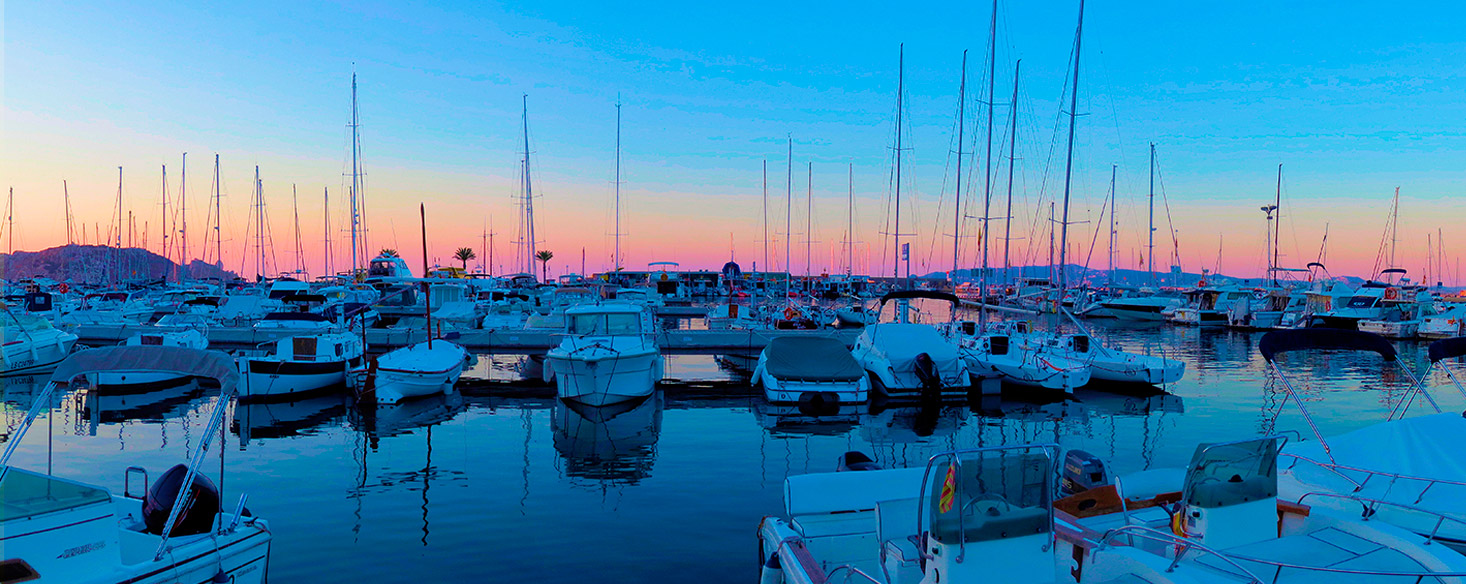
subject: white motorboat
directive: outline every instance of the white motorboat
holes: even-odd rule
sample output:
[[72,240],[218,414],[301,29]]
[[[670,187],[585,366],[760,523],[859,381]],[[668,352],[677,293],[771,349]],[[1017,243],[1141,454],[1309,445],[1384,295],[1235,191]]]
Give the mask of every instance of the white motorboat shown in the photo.
[[[100,392],[117,393],[147,391],[156,388],[175,385],[186,382],[191,378],[164,372],[140,372],[111,371],[98,373],[92,383]],[[205,333],[198,330],[163,331],[135,334],[122,343],[126,346],[164,346],[203,350],[208,348],[208,341]]]
[[1185,362],[1159,356],[1133,353],[1107,347],[1089,334],[1048,335],[1038,340],[1046,345],[1054,353],[1087,366],[1090,373],[1090,379],[1109,382],[1160,385],[1170,384],[1180,380],[1185,372]]
[[1420,288],[1387,288],[1381,304],[1380,315],[1376,318],[1359,320],[1357,324],[1358,330],[1393,339],[1413,339],[1419,335],[1425,318],[1435,314],[1434,302],[1429,293]]
[[410,398],[450,392],[458,380],[467,361],[467,352],[460,346],[445,339],[436,339],[393,350],[378,357],[370,359],[365,367],[352,370],[360,396],[373,398],[379,403],[394,403]]
[[1092,373],[1085,362],[1033,338],[1027,323],[1014,321],[994,324],[986,331],[977,331],[977,323],[963,322],[949,329],[949,334],[955,337],[961,349],[961,354],[973,376],[985,378],[1000,378],[1004,381],[1020,385],[1060,391],[1071,394],[1075,388],[1088,384]]
[[1325,497],[1307,497],[1302,504],[1279,499],[1278,460],[1284,438],[1276,436],[1198,446],[1187,469],[1153,469],[1095,488],[1096,479],[1106,483],[1103,466],[1083,452],[1071,452],[1064,462],[1066,491],[1084,490],[1055,502],[1061,555],[1073,558],[1074,572],[1080,582],[1268,582],[1282,584],[1334,581],[1363,582],[1460,582],[1466,574],[1466,558],[1449,548],[1358,512],[1371,504],[1358,498],[1338,497],[1348,508],[1340,513],[1319,502]]
[[[1460,387],[1459,378],[1445,362],[1466,354],[1466,337],[1433,342],[1429,350],[1431,366],[1417,379],[1405,367],[1399,367],[1414,383],[1414,388],[1403,397],[1386,421],[1328,438],[1315,433],[1315,439],[1289,444],[1282,452],[1284,466],[1279,480],[1282,497],[1290,500],[1319,499],[1314,505],[1357,511],[1361,506],[1345,497],[1363,500],[1372,517],[1466,550],[1466,457],[1456,441],[1466,434],[1466,418],[1455,412],[1442,412],[1423,384],[1438,367]],[[1374,351],[1389,361],[1398,360],[1393,345],[1380,337],[1363,332],[1314,329],[1272,332],[1262,338],[1259,348],[1288,395],[1311,423],[1312,418],[1294,390],[1292,382],[1275,359],[1284,352],[1305,350],[1341,350]],[[1417,395],[1434,408],[1434,414],[1405,417]]]
[[55,365],[67,357],[78,339],[77,335],[54,328],[47,320],[38,316],[14,313],[7,310],[2,318],[5,322],[0,327],[3,343],[0,347],[0,375],[22,374],[39,370]]
[[972,384],[971,377],[955,343],[944,337],[936,326],[911,321],[906,303],[913,299],[931,299],[950,303],[954,312],[959,299],[952,294],[923,291],[899,291],[886,294],[880,299],[880,307],[893,300],[898,301],[897,322],[878,323],[865,327],[854,343],[852,354],[870,376],[871,390],[877,393],[896,398],[921,397],[925,398],[966,397]]
[[1187,300],[1170,314],[1168,321],[1175,324],[1190,326],[1225,326],[1228,322],[1228,308],[1240,300],[1252,300],[1252,293],[1237,286],[1203,286],[1183,293]]
[[257,331],[283,334],[306,335],[331,332],[340,328],[334,323],[322,315],[308,312],[272,312],[267,314],[260,320],[254,322],[252,328]]
[[717,305],[707,311],[706,326],[710,330],[748,329],[757,326],[758,322],[754,315],[754,311],[752,307],[743,304],[730,303]]
[[1430,339],[1443,339],[1466,335],[1466,305],[1454,304],[1441,311],[1425,317],[1422,322],[1419,329],[1419,336]]
[[345,383],[348,371],[361,363],[364,347],[360,337],[349,333],[329,333],[317,335],[287,337],[271,343],[273,350],[269,354],[240,357],[239,364],[244,380],[240,394],[240,400],[292,399],[306,393],[333,388]]
[[771,338],[761,353],[753,375],[753,382],[763,389],[766,399],[772,403],[791,403],[808,404],[811,410],[829,409],[836,410],[843,405],[864,403],[868,400],[869,377],[842,341],[835,337],[822,335],[785,335]]
[[602,405],[651,395],[662,376],[663,359],[655,335],[652,316],[645,307],[620,303],[609,303],[568,308],[564,311],[565,327],[559,344],[546,354],[546,372],[556,384],[559,397],[591,405]]
[[[222,426],[239,378],[232,361],[223,353],[174,347],[146,346],[121,346],[77,352],[60,364],[30,411],[11,435],[0,463],[0,489],[5,503],[0,510],[0,533],[4,534],[4,561],[0,563],[0,574],[6,582],[62,582],[87,584],[232,582],[238,584],[263,584],[266,580],[272,535],[265,521],[247,514],[243,495],[229,512],[222,505],[221,492],[201,472],[209,445]],[[104,488],[8,465],[26,430],[42,412],[53,408],[52,394],[57,386],[90,374],[115,371],[156,372],[216,379],[222,393],[187,465],[178,464],[149,483],[146,470],[130,466],[124,473],[124,493],[119,496]],[[132,480],[141,475],[141,491],[134,496]]]

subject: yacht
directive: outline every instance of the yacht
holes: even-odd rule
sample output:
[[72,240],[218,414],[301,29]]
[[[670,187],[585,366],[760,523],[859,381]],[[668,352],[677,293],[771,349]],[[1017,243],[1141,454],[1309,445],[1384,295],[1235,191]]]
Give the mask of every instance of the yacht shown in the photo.
[[890,292],[881,297],[879,305],[883,308],[888,302],[896,301],[896,321],[866,325],[855,341],[852,354],[869,375],[871,390],[886,397],[909,398],[966,397],[973,380],[956,344],[944,336],[937,326],[912,321],[912,308],[908,303],[914,299],[927,299],[950,303],[952,313],[960,300],[952,294],[919,290]]
[[79,338],[76,334],[53,328],[48,320],[38,316],[16,313],[6,310],[4,316],[0,316],[4,323],[0,328],[4,343],[0,348],[0,375],[24,374],[53,366],[65,359]]
[[839,338],[823,335],[785,335],[771,338],[761,353],[753,374],[753,384],[762,388],[768,402],[778,404],[806,404],[808,409],[837,409],[843,405],[865,403],[868,399],[869,377]]
[[1251,292],[1235,286],[1205,286],[1185,292],[1186,301],[1172,312],[1168,319],[1171,323],[1190,326],[1220,326],[1228,323],[1227,308],[1233,306],[1238,300],[1250,300]]
[[1011,321],[988,325],[987,330],[978,331],[978,323],[962,322],[948,329],[948,335],[956,340],[969,371],[975,378],[1000,378],[1003,382],[1072,394],[1074,389],[1088,383],[1092,374],[1089,366],[1084,362],[1062,353],[1054,346],[1038,341],[1035,333],[1031,332],[1027,321]]
[[364,344],[359,336],[349,333],[328,333],[313,335],[291,336],[267,343],[273,347],[267,354],[240,356],[239,366],[244,380],[240,394],[240,400],[293,399],[307,393],[334,388],[346,383],[348,371],[361,363],[364,352]]
[[645,397],[651,394],[662,376],[663,359],[656,338],[652,315],[645,307],[619,303],[606,303],[569,308],[564,311],[565,328],[557,346],[546,354],[546,373],[556,384],[560,398],[596,406]]
[[1362,319],[1357,322],[1358,330],[1393,339],[1412,339],[1418,337],[1425,319],[1435,314],[1434,300],[1429,293],[1422,288],[1414,287],[1392,287],[1386,289],[1381,304],[1380,314],[1378,318]]
[[[266,521],[248,514],[243,494],[232,507],[224,508],[223,493],[202,473],[211,440],[219,434],[239,377],[228,356],[216,351],[144,345],[101,348],[74,353],[59,365],[25,417],[10,435],[0,464],[0,489],[6,502],[0,512],[0,532],[4,533],[4,561],[0,563],[0,575],[7,584],[31,581],[88,584],[229,582],[237,584],[262,584],[266,581],[272,536]],[[146,469],[131,466],[123,472],[123,492],[120,496],[103,487],[9,465],[12,455],[39,414],[54,407],[51,395],[59,385],[104,372],[155,373],[216,379],[222,392],[187,464],[178,464],[150,481]]]
[[1136,296],[1113,298],[1103,301],[1101,304],[1111,315],[1120,320],[1133,321],[1165,321],[1170,312],[1181,306],[1182,301],[1179,296],[1167,293],[1160,293],[1143,287]]

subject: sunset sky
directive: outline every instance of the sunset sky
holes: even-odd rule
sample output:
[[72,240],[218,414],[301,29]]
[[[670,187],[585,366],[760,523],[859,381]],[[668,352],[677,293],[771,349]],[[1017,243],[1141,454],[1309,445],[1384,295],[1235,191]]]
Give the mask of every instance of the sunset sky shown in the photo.
[[[324,272],[322,192],[329,188],[336,270],[345,269],[351,74],[358,73],[370,246],[421,260],[417,204],[427,205],[429,256],[450,265],[453,249],[468,245],[483,258],[482,231],[493,221],[496,272],[514,270],[522,99],[527,93],[540,248],[555,251],[554,272],[597,271],[610,265],[616,102],[623,103],[623,251],[628,269],[667,259],[689,268],[716,268],[729,259],[764,268],[760,164],[768,162],[772,267],[783,269],[785,242],[793,238],[792,271],[805,272],[805,239],[813,240],[811,272],[842,271],[848,167],[853,164],[857,271],[889,275],[894,253],[887,237],[900,43],[905,43],[905,134],[902,233],[910,233],[916,273],[950,269],[959,73],[963,49],[969,50],[963,190],[969,216],[981,215],[990,3],[665,3],[561,2],[418,4],[403,2],[109,3],[5,1],[0,186],[14,189],[15,248],[34,250],[67,243],[62,184],[67,180],[75,219],[90,244],[115,220],[118,166],[124,167],[123,205],[160,252],[162,164],[177,202],[183,152],[188,152],[187,203],[190,256],[203,258],[214,153],[222,160],[225,268],[254,275],[247,233],[254,166],[260,167],[278,271],[296,269],[292,185],[298,193],[305,270]],[[1264,269],[1264,215],[1283,163],[1282,264],[1296,267],[1318,259],[1327,227],[1326,263],[1334,274],[1371,275],[1396,186],[1401,194],[1397,263],[1419,276],[1427,263],[1427,239],[1443,229],[1453,284],[1466,186],[1466,41],[1462,6],[1342,2],[1142,3],[1090,2],[1085,13],[1071,218],[1071,262],[1105,266],[1105,236],[1099,217],[1113,164],[1118,165],[1118,266],[1138,269],[1145,236],[1148,142],[1158,144],[1157,263],[1164,267],[1171,252],[1162,190],[1179,239],[1182,267],[1253,276]],[[1047,263],[1047,206],[1063,194],[1068,75],[1078,3],[1004,2],[999,7],[993,144],[1006,149],[1014,62],[1021,58],[1013,218],[1015,263]],[[1005,215],[1006,153],[995,155],[993,217]],[[793,140],[793,237],[784,235],[788,138]],[[806,170],[813,163],[814,233],[804,234]],[[968,238],[960,255],[964,269],[981,261],[977,238]]]

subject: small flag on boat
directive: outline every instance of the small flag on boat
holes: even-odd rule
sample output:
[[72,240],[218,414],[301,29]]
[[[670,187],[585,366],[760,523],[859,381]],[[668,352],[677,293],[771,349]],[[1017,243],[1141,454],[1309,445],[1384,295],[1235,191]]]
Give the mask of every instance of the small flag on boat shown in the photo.
[[956,470],[956,464],[954,463],[949,465],[945,478],[939,502],[939,508],[941,513],[946,513],[952,510],[955,492]]

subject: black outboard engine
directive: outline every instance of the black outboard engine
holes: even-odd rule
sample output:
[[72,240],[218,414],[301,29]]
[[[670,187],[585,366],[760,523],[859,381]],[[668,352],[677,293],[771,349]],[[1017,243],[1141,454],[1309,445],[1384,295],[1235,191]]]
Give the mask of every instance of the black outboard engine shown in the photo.
[[858,451],[850,451],[843,454],[840,458],[836,472],[881,470],[882,467],[865,454]]
[[[194,477],[190,496],[184,501],[180,514],[170,535],[179,536],[202,534],[211,531],[216,517],[221,509],[220,495],[215,485],[201,472]],[[148,534],[161,535],[172,508],[180,494],[188,469],[184,464],[178,464],[162,474],[150,487],[143,503],[142,513]]]
[[1065,455],[1061,484],[1061,489],[1066,496],[1083,492],[1093,488],[1107,485],[1111,483],[1102,461],[1097,457],[1081,450],[1071,450]]
[[922,385],[922,395],[928,395],[933,392],[939,393],[942,388],[942,384],[939,372],[935,363],[928,353],[920,353],[915,357],[914,372],[918,379]]

